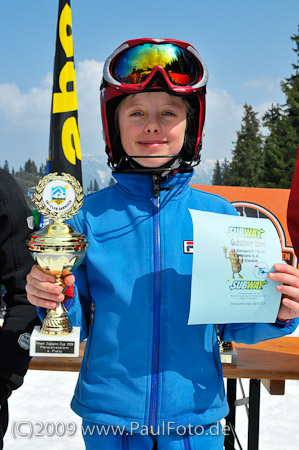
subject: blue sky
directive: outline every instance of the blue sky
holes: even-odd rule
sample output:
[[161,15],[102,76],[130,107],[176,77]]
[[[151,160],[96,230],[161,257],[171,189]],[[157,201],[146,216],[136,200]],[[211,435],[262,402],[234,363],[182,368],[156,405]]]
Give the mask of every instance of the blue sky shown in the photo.
[[[203,159],[229,158],[241,119],[244,104],[249,103],[261,114],[273,103],[284,103],[284,97],[280,88],[280,81],[292,73],[292,63],[296,62],[290,36],[296,33],[299,20],[298,0],[243,0],[177,1],[152,0],[148,2],[126,2],[122,1],[104,2],[97,0],[71,0],[74,48],[79,108],[79,119],[82,153],[103,154],[104,145],[102,140],[98,97],[102,65],[106,57],[123,41],[138,37],[172,37],[188,41],[196,47],[206,62],[209,70],[207,105],[207,115],[203,153]],[[15,0],[11,2],[2,2],[0,20],[0,166],[6,158],[16,169],[31,157],[39,164],[45,161],[48,152],[50,108],[58,6],[58,0]]]

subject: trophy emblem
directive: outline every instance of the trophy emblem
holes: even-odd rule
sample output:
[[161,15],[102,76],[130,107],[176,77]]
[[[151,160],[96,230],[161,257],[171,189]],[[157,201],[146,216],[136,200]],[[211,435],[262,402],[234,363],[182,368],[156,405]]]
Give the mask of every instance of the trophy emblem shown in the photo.
[[[32,233],[27,242],[28,247],[33,257],[44,272],[53,274],[56,279],[55,284],[63,287],[61,276],[64,270],[75,271],[82,261],[89,245],[85,236],[72,229],[70,225],[63,223],[78,213],[84,198],[81,185],[72,175],[52,173],[43,177],[36,186],[36,191],[34,195],[35,201],[38,211],[53,222],[39,231]],[[78,354],[79,340],[79,327],[72,327],[68,314],[63,302],[58,302],[55,310],[48,310],[40,328],[36,326],[32,335],[30,355],[68,356]]]

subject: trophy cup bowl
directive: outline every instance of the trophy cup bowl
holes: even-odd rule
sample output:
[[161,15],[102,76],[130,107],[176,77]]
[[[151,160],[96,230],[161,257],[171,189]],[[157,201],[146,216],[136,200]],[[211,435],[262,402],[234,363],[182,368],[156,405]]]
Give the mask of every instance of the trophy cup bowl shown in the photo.
[[[38,232],[32,233],[27,243],[30,251],[33,257],[44,272],[49,273],[55,276],[56,280],[55,284],[63,287],[61,278],[63,270],[74,271],[79,266],[83,259],[89,244],[85,236],[73,230],[70,225],[63,223],[63,219],[55,219],[53,224],[47,226]],[[40,332],[42,334],[52,336],[63,336],[72,333],[72,326],[67,311],[62,302],[58,302],[55,310],[48,310],[41,327]]]

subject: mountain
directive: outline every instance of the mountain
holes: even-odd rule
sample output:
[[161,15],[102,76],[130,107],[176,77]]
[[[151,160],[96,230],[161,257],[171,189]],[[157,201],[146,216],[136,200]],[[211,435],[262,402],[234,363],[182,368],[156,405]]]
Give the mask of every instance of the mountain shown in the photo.
[[[113,175],[112,171],[109,168],[106,163],[106,155],[83,154],[82,157],[83,184],[85,193],[90,183],[90,181],[94,182],[94,178],[98,182],[100,189],[108,185]],[[216,160],[205,159],[195,169],[194,175],[192,179],[192,184],[200,184],[211,185],[211,182],[213,174],[213,170],[216,163]]]
[[94,182],[94,178],[98,183],[100,189],[107,186],[112,177],[112,172],[107,165],[106,160],[106,153],[100,155],[86,154],[82,154],[82,162],[83,184],[83,188],[85,193],[91,181]]
[[[194,184],[211,185],[212,183],[213,172],[216,162],[216,160],[206,159],[201,161],[199,165],[195,168],[193,177],[191,181],[193,185]],[[220,164],[223,160],[219,160]]]

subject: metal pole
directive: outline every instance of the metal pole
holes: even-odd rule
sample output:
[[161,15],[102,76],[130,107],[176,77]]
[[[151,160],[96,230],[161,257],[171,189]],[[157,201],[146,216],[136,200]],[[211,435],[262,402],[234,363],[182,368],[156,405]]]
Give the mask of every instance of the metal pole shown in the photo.
[[249,413],[248,436],[248,450],[258,450],[259,438],[259,427],[260,405],[260,380],[254,379],[250,379],[249,402]]
[[227,397],[229,408],[229,412],[226,418],[226,425],[229,426],[229,432],[225,437],[225,441],[224,446],[225,450],[235,450],[234,444],[235,440],[234,436],[233,429],[235,429],[235,418],[236,414],[235,407],[236,394],[237,384],[237,379],[227,379]]

